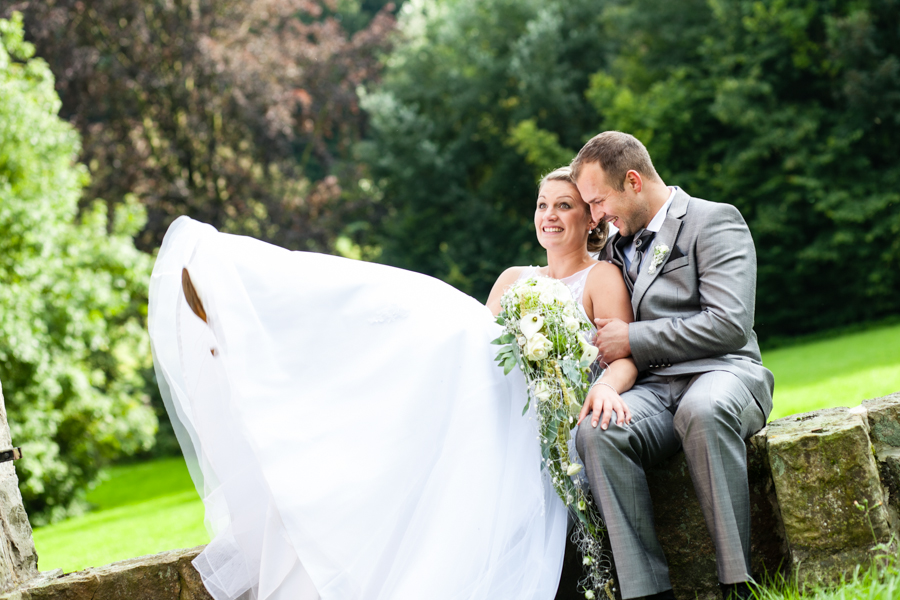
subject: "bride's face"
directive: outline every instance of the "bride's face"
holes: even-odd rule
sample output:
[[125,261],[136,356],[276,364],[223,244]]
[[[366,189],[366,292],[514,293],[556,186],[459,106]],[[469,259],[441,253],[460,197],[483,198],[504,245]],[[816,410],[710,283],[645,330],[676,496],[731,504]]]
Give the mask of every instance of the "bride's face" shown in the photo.
[[568,182],[552,180],[546,182],[540,190],[536,205],[534,220],[538,241],[546,249],[569,249],[586,248],[588,234],[593,225],[589,208],[582,200],[577,188]]

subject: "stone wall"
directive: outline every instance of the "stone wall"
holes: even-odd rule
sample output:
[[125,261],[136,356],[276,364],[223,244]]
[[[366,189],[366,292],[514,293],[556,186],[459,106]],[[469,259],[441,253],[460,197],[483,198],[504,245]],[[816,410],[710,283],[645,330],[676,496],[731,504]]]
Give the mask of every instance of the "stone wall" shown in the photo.
[[[37,556],[32,537],[32,530],[25,511],[18,485],[18,481],[13,462],[0,463],[0,592],[6,591],[32,579],[37,575]],[[0,388],[0,451],[11,448],[12,444],[1,387]]]
[[96,568],[92,568],[63,576],[61,571],[44,574],[31,582],[1,596],[0,600],[211,600],[191,562],[203,547],[179,550],[127,560]]
[[[866,564],[883,552],[897,553],[888,543],[900,538],[900,393],[864,402],[860,407],[830,409],[778,419],[747,441],[748,469],[752,507],[752,556],[754,575],[759,579],[778,573],[808,584],[833,584],[858,564]],[[5,463],[0,488],[2,531],[0,579],[7,586],[0,600],[61,600],[66,599],[205,600],[209,598],[190,562],[202,548],[167,552],[65,575],[60,572],[37,574],[35,553],[11,464]],[[648,472],[658,533],[668,559],[677,599],[719,599],[713,546],[700,510],[682,453]],[[569,545],[557,600],[583,599],[575,587],[581,575],[580,557]],[[1,413],[0,442],[10,442],[5,413]]]

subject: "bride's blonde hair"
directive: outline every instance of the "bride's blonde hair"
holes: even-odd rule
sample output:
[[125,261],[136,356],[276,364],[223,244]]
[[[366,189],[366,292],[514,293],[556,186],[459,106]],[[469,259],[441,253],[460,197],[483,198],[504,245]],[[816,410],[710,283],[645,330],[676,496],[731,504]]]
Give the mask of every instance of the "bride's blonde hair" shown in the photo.
[[[601,251],[605,245],[608,238],[609,229],[608,224],[603,220],[596,228],[591,230],[588,236],[587,243],[587,250],[591,253],[596,253]],[[577,190],[570,166],[565,166],[556,169],[543,177],[539,183],[538,194],[547,181],[563,181],[570,184]],[[591,209],[587,207],[588,212]]]

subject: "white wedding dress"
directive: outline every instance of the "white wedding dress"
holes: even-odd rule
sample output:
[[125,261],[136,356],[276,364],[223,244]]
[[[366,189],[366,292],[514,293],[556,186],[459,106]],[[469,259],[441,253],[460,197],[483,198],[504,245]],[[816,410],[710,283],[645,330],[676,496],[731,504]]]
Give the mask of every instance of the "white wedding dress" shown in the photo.
[[[150,294],[150,331],[158,380],[198,490],[204,500],[212,541],[194,563],[215,599],[245,598],[264,600],[479,600],[551,600],[556,596],[566,536],[566,510],[542,475],[534,418],[521,415],[527,390],[518,369],[506,377],[493,360],[499,327],[485,306],[437,279],[395,268],[312,253],[291,252],[250,238],[228,235],[182,216],[169,228],[153,270]],[[186,267],[207,314],[207,324],[192,312],[182,292],[182,269]]]

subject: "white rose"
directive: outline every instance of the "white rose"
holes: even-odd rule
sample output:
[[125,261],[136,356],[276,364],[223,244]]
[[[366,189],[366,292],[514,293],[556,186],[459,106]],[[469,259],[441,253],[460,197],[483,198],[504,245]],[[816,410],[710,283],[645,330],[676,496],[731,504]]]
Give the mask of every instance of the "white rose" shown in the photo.
[[571,316],[564,316],[564,323],[567,330],[572,333],[576,332],[579,328],[579,321],[575,318]]
[[537,399],[541,401],[546,401],[551,398],[552,394],[551,386],[544,381],[542,379],[536,383],[535,388],[534,394]]
[[530,340],[534,335],[538,333],[543,326],[544,320],[542,316],[537,314],[527,314],[522,317],[520,323],[520,328],[526,339]]
[[526,358],[533,361],[546,359],[552,346],[552,345],[549,339],[541,333],[536,333],[527,341],[525,348]]

